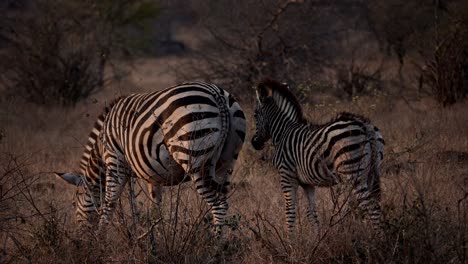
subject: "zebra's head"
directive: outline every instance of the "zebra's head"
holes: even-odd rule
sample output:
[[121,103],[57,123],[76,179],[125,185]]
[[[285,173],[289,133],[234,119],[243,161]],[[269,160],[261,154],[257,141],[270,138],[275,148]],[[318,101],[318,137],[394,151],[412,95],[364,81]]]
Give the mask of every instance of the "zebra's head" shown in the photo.
[[266,141],[270,140],[271,136],[269,127],[269,123],[267,121],[267,111],[268,105],[272,103],[273,99],[272,96],[272,92],[271,88],[265,85],[258,85],[256,92],[257,96],[257,100],[254,113],[255,125],[256,129],[255,134],[252,138],[251,142],[254,149],[259,150],[263,149]]
[[96,193],[90,191],[88,186],[85,181],[85,177],[83,175],[72,173],[61,173],[55,172],[54,174],[59,178],[64,180],[68,183],[76,186],[76,191],[74,199],[74,203],[76,210],[76,220],[80,225],[89,224],[97,224],[98,217],[97,208],[99,208],[98,204],[97,204],[100,200],[99,195],[91,195],[91,193]]

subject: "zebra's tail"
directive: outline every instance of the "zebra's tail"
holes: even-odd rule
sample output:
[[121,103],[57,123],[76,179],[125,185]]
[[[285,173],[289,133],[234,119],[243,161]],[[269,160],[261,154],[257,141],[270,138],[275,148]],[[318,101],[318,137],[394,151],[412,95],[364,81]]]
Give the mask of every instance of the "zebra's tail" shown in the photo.
[[367,122],[366,127],[367,133],[369,136],[369,140],[371,148],[371,156],[369,172],[367,179],[368,193],[367,203],[365,207],[370,220],[374,230],[379,237],[383,238],[385,234],[383,227],[383,218],[382,211],[380,203],[381,199],[380,178],[380,165],[383,158],[384,141],[380,133],[378,128],[374,126]]
[[368,182],[369,190],[373,196],[380,200],[380,165],[382,161],[385,142],[383,139],[382,135],[377,127],[371,124],[367,124],[366,129],[369,136],[370,143],[371,149],[371,165],[369,173],[369,177]]
[[367,122],[366,126],[366,130],[368,135],[371,148],[371,161],[369,173],[368,182],[369,190],[373,196],[380,200],[380,165],[383,158],[384,141],[379,129],[375,126]]
[[220,113],[221,122],[220,137],[217,143],[218,147],[213,156],[213,160],[214,164],[212,165],[216,166],[216,163],[220,158],[229,133],[231,122],[230,118],[230,114],[227,101],[224,95],[224,90],[216,86],[215,90],[213,86],[213,95]]

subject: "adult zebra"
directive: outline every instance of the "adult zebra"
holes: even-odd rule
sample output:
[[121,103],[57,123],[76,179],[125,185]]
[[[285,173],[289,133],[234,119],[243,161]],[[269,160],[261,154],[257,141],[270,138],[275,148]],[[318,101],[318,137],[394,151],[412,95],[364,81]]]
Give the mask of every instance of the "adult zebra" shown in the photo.
[[286,86],[273,80],[264,80],[257,85],[257,101],[255,111],[256,132],[252,139],[252,145],[257,150],[262,149],[266,141],[271,139],[275,149],[273,160],[273,164],[279,171],[282,189],[286,204],[286,225],[290,236],[295,221],[296,195],[298,186],[303,187],[309,202],[309,206],[307,214],[310,221],[314,226],[318,226],[318,219],[315,207],[315,186],[332,186],[341,182],[351,183],[352,189],[352,198],[357,201],[359,208],[363,209],[369,216],[373,227],[377,232],[381,233],[381,218],[379,168],[383,155],[384,141],[378,129],[370,123],[368,119],[349,113],[342,113],[333,120],[323,125],[311,124],[305,119],[300,105],[295,97]]
[[77,221],[95,223],[99,219],[99,227],[105,226],[111,219],[115,205],[128,178],[133,174],[147,181],[150,187],[177,185],[191,178],[199,194],[211,208],[215,226],[219,231],[228,209],[226,196],[232,170],[245,137],[245,118],[241,107],[229,93],[213,84],[198,82],[191,82],[168,88],[161,91],[143,94],[135,94],[117,99],[108,106],[98,118],[90,135],[80,163],[81,174],[67,173],[56,173],[57,176],[78,187],[76,195],[76,209]]

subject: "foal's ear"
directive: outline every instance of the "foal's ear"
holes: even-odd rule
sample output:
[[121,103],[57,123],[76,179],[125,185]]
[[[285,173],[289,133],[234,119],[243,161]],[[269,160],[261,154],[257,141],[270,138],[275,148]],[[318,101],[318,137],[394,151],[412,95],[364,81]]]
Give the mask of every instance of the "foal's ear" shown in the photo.
[[59,178],[64,180],[68,183],[76,186],[80,186],[84,184],[82,176],[78,174],[70,173],[64,173],[54,172],[55,175]]
[[257,98],[260,103],[264,103],[266,100],[272,96],[272,88],[269,86],[265,84],[262,83],[258,85],[256,90]]

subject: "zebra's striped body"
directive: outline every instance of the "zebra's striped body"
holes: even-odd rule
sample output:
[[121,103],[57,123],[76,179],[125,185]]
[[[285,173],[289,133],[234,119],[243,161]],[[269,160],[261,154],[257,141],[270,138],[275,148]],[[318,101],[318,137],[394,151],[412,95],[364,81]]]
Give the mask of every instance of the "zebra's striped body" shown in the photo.
[[379,168],[383,155],[384,142],[379,130],[365,118],[349,113],[342,113],[329,123],[322,125],[309,124],[303,117],[302,109],[292,93],[283,85],[271,80],[265,80],[259,84],[257,89],[258,99],[255,112],[256,126],[256,133],[252,140],[252,145],[257,149],[261,149],[265,142],[271,139],[275,149],[273,164],[279,171],[281,178],[281,186],[286,202],[286,214],[287,228],[291,234],[295,219],[296,199],[296,193],[299,185],[303,187],[309,202],[308,218],[315,225],[319,224],[315,206],[315,186],[332,186],[338,183],[349,183],[352,188],[351,198],[357,201],[359,207],[368,213],[374,229],[380,232],[381,222]]
[[77,197],[77,221],[92,221],[98,211],[100,211],[100,226],[110,221],[115,205],[128,178],[133,174],[147,181],[150,186],[172,186],[191,179],[195,184],[197,191],[212,209],[213,218],[217,226],[221,226],[228,207],[226,196],[227,188],[230,182],[230,176],[245,136],[245,120],[243,112],[239,105],[229,93],[213,84],[195,82],[184,84],[153,93],[131,95],[117,99],[99,116],[89,137],[80,165],[82,175],[57,174],[69,182],[80,186]]

